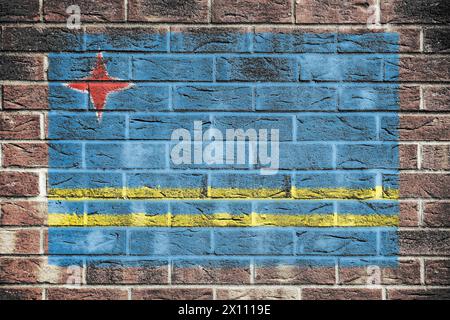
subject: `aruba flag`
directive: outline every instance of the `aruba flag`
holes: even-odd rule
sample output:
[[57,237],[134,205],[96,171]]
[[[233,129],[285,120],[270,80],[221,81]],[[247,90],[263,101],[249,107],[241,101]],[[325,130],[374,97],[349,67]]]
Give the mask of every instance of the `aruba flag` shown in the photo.
[[[168,32],[142,31],[133,35],[115,36],[91,32],[79,40],[83,45],[79,52],[48,54],[49,101],[48,136],[50,140],[48,181],[49,215],[48,248],[52,263],[61,265],[83,263],[105,266],[112,265],[143,267],[159,265],[165,260],[179,267],[190,267],[200,264],[230,267],[253,264],[258,266],[305,265],[316,267],[341,265],[358,266],[395,266],[397,262],[398,190],[398,59],[399,41],[397,33],[306,33],[293,30],[258,32],[219,28],[213,32],[172,31]],[[192,137],[196,136],[195,122],[203,132],[213,128],[225,133],[229,129],[277,130],[279,143],[279,162],[276,174],[262,175],[260,159],[247,163],[225,162],[219,163],[195,162],[178,164],[170,156],[176,143],[171,138],[175,130],[182,129]],[[194,139],[192,154],[208,146]],[[245,157],[250,151],[246,144]]]

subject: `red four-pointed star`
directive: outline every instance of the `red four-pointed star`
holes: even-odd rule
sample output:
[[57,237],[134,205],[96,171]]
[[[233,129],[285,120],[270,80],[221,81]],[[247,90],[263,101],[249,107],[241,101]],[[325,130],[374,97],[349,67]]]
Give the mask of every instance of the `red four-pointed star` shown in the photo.
[[101,120],[103,111],[107,98],[110,93],[126,89],[126,88],[130,87],[130,83],[124,82],[109,76],[101,53],[97,55],[96,67],[91,72],[90,76],[83,79],[83,82],[70,83],[68,86],[73,89],[84,92],[89,92],[91,100],[97,112],[97,117],[99,121]]

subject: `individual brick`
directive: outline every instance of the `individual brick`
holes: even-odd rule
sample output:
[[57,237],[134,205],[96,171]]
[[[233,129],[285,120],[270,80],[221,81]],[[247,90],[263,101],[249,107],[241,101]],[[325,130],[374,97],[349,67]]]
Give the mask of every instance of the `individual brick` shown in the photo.
[[79,31],[66,28],[48,27],[5,27],[2,34],[3,44],[3,50],[16,51],[50,51],[54,52],[59,51],[79,51],[83,50],[83,34]]
[[13,287],[1,287],[0,290],[0,300],[41,300],[42,298],[42,289],[38,288],[33,288]]
[[0,80],[44,80],[44,60],[42,55],[27,56],[23,55],[2,55],[0,58]]
[[135,300],[213,300],[213,288],[187,288],[189,289],[172,287],[173,288],[165,288],[143,289],[132,289],[132,299]]
[[245,81],[282,82],[295,81],[297,77],[296,72],[295,60],[293,58],[277,57],[222,57],[217,58],[216,67],[216,77],[218,81]]
[[381,23],[400,23],[415,24],[413,23],[422,24],[446,23],[450,22],[450,16],[446,13],[450,11],[450,5],[448,1],[444,0],[381,0],[380,4],[381,8]]
[[450,300],[450,291],[446,288],[428,288],[406,289],[402,289],[388,288],[387,293],[387,299],[392,300]]
[[[341,266],[339,269],[339,283],[346,285],[403,285],[420,285],[420,264],[418,260],[400,260],[396,266],[382,266],[379,270],[379,277],[374,274],[374,270],[370,268],[370,266],[363,267],[351,266]],[[373,265],[376,265],[375,261]]]
[[347,141],[366,141],[375,140],[377,137],[376,118],[372,116],[367,116],[353,115],[349,116],[341,115],[335,115],[305,116],[299,115],[297,118],[297,141],[319,141],[323,140],[328,141],[338,140]]
[[44,110],[48,109],[48,85],[3,85],[3,109],[8,110]]
[[71,143],[73,142],[64,143],[52,142],[48,144],[48,167],[53,169],[60,168],[81,168],[83,162],[82,155],[83,157],[82,144],[77,142]]
[[[369,110],[392,111],[396,111],[401,108],[402,100],[402,90],[396,85],[385,84],[381,85],[370,85],[350,84],[346,84],[338,87],[339,101],[338,109],[341,111],[352,111],[359,110],[364,111]],[[417,90],[417,98],[420,102],[419,90]]]
[[198,23],[208,23],[208,0],[176,0],[168,2],[164,0],[130,0],[128,3],[128,21],[147,22],[175,22]]
[[438,202],[424,202],[424,214],[423,221],[426,227],[438,227],[445,228],[450,227],[450,202],[446,201]]
[[248,23],[289,23],[293,21],[292,12],[292,2],[288,0],[278,0],[274,1],[262,0],[217,0],[212,3],[212,21],[220,23],[237,23],[241,22]]
[[[280,143],[279,150],[280,155],[284,155],[279,160],[279,169],[317,169],[333,169],[333,164],[332,157],[333,153],[333,149],[331,145],[318,145],[295,143],[296,144],[288,143]],[[259,162],[256,167],[264,167]]]
[[22,229],[20,230],[0,229],[0,254],[40,254],[40,231],[33,229]]
[[47,300],[128,300],[128,293],[126,289],[100,288],[65,288],[51,287],[46,289]]
[[351,144],[346,145],[337,145],[337,167],[343,169],[366,169],[375,168],[398,169],[399,165],[398,161],[399,157],[398,148],[398,144],[381,144],[377,145],[365,144]]
[[401,85],[399,90],[400,108],[402,110],[419,110],[420,106],[420,87],[418,86]]
[[424,145],[422,148],[422,168],[432,170],[450,170],[450,145]]
[[418,158],[417,160],[418,153],[418,149],[417,145],[413,144],[401,144],[399,147],[400,165],[400,169],[417,169],[418,163]]
[[46,222],[47,211],[47,207],[44,202],[24,201],[8,201],[10,200],[0,202],[1,213],[0,220],[0,225],[5,226],[25,226],[44,225]]
[[401,201],[400,203],[399,226],[402,227],[417,227],[419,222],[419,212],[418,203],[414,201]]
[[447,231],[433,230],[421,230],[405,231],[399,231],[399,239],[400,255],[416,255],[433,256],[448,255],[450,251],[450,242]]
[[40,139],[40,120],[39,115],[29,115],[13,113],[2,113],[0,116],[0,138],[5,140],[14,139]]
[[427,86],[423,88],[424,109],[428,111],[450,111],[450,86]]
[[6,1],[2,1],[0,4],[0,22],[33,22],[39,20],[40,8],[39,0],[19,0],[14,2]]
[[249,37],[250,31],[248,28],[237,27],[171,27],[170,44],[170,52],[199,53],[203,53],[224,52],[228,53],[235,52],[250,52],[251,44],[250,35]]
[[172,283],[177,284],[250,284],[250,260],[228,259],[197,259],[183,260],[177,259],[172,262]]
[[450,267],[450,260],[425,260],[425,285],[437,285],[448,286],[450,283],[450,275],[449,271]]
[[302,300],[382,300],[382,294],[381,289],[371,289],[363,288],[359,289],[347,288],[306,288],[302,290]]
[[0,172],[0,184],[2,187],[0,190],[0,196],[7,197],[20,197],[37,196],[39,193],[39,179],[38,175],[34,173],[14,172]]
[[46,167],[48,164],[48,149],[47,144],[41,143],[10,143],[2,145],[3,161],[3,167]]
[[450,117],[443,115],[433,116],[411,115],[402,115],[400,118],[400,123],[399,132],[401,141],[446,141],[450,140]]
[[118,259],[113,258],[106,260],[88,260],[86,274],[86,280],[87,284],[102,284],[106,285],[129,284],[166,284],[168,280],[168,261],[164,260],[158,260]]
[[297,289],[293,288],[283,288],[278,288],[218,288],[216,291],[216,299],[221,300],[298,300],[298,294]]
[[424,51],[427,52],[446,53],[450,52],[450,28],[426,28],[424,32]]
[[93,27],[87,27],[86,32],[86,49],[89,51],[109,50],[107,51],[134,51],[157,52],[167,52],[168,48],[168,39],[169,35],[168,28],[162,27],[106,27],[97,26]]
[[450,185],[450,174],[415,173],[413,174],[407,173],[402,173],[400,176],[400,194],[402,198],[426,198],[428,199],[433,198],[440,199],[444,199],[449,197]]
[[335,283],[335,274],[334,259],[319,259],[315,260],[301,259],[293,259],[287,260],[272,258],[273,259],[262,258],[255,260],[255,283],[260,284],[304,284],[308,285],[319,284],[328,284],[330,285]]
[[323,23],[331,24],[338,23],[367,23],[369,19],[374,13],[375,0],[352,0],[343,2],[332,0],[296,0],[296,23],[318,24]]
[[423,81],[430,82],[441,82],[450,81],[450,57],[446,56],[438,57],[428,55],[426,56],[420,55],[422,56],[403,56],[398,60],[387,64],[385,68],[385,72],[387,76],[386,80],[391,81],[402,80],[400,81],[411,82]]
[[[125,15],[124,1],[118,0],[112,0],[107,2],[91,0],[81,0],[76,3],[79,6],[81,15],[81,22],[117,22],[124,21]],[[43,8],[44,16],[44,20],[48,22],[65,22],[71,14],[66,12],[67,8],[71,5],[73,5],[73,2],[69,0],[45,0]]]

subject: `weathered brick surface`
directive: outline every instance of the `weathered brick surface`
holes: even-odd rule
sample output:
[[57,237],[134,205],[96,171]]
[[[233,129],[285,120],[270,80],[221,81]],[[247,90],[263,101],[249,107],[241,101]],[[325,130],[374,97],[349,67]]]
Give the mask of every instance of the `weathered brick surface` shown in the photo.
[[[18,0],[0,2],[0,125],[0,300],[135,299],[302,299],[307,300],[356,299],[450,299],[449,231],[450,223],[450,85],[450,2],[446,0],[168,0],[77,0]],[[314,187],[322,181],[344,181],[344,187],[375,189],[381,177],[386,195],[399,184],[400,194],[399,232],[377,233],[363,228],[352,236],[342,231],[323,233],[285,231],[265,232],[234,229],[229,233],[220,228],[193,236],[190,230],[153,234],[140,230],[125,232],[119,228],[106,232],[89,233],[77,227],[70,235],[47,228],[49,212],[61,209],[60,203],[42,198],[40,192],[52,185],[71,185],[71,172],[78,172],[77,183],[115,184],[118,190],[134,183],[156,186],[154,173],[146,170],[168,170],[174,174],[161,174],[157,180],[162,184],[190,182],[199,198],[209,197],[211,186],[225,188],[238,181],[246,187],[278,188],[271,195],[297,197],[301,186]],[[258,175],[229,174],[240,167],[218,167],[208,175],[177,172],[160,140],[169,139],[172,130],[201,117],[205,127],[246,127],[251,123],[262,128],[280,128],[280,151],[289,155],[280,159],[281,174],[268,180]],[[82,93],[67,89],[66,83],[87,77],[98,52],[104,52],[108,75],[134,83],[132,88],[116,94],[107,104],[103,122],[90,122],[84,111],[93,110],[93,101]],[[373,269],[360,265],[371,260],[367,255],[396,254],[398,244],[401,255],[398,266],[382,266],[379,279],[373,279]],[[80,5],[82,29],[71,30],[66,27],[68,5]],[[301,256],[295,265],[265,264],[262,255]],[[240,201],[235,210],[245,218],[256,209],[269,212],[268,207]],[[72,203],[62,211],[98,213],[103,208]],[[326,201],[311,209],[311,214],[331,212],[342,204]],[[130,150],[118,145],[128,139],[147,140],[145,147]],[[172,205],[169,223],[180,223],[185,207]],[[334,254],[346,255],[351,251],[365,256],[356,267],[353,256],[335,259]],[[362,215],[361,210],[375,210],[373,205],[343,207]],[[39,184],[49,168],[65,171],[60,175],[48,172],[47,186]],[[307,145],[314,141],[321,141],[319,156]],[[40,140],[43,133],[46,139],[64,139],[57,145]],[[118,162],[126,169],[123,174],[112,172]],[[295,206],[281,205],[275,209],[298,211]],[[210,212],[197,204],[188,204],[198,212]],[[232,195],[247,199],[245,191],[237,190]],[[350,175],[335,174],[335,170],[352,170]],[[49,153],[57,154],[59,161],[49,162]],[[198,165],[183,167],[192,171],[206,168]],[[62,111],[59,115],[48,116],[48,109]],[[359,174],[360,170],[376,170],[377,174]],[[390,172],[400,170],[399,182]],[[86,255],[84,269],[78,255]],[[165,200],[163,190],[154,197]],[[68,287],[80,280],[81,287]],[[50,252],[69,256],[47,256]],[[213,195],[223,202],[224,194]],[[329,141],[346,141],[331,146]],[[319,176],[317,170],[330,171]],[[400,121],[397,131],[397,110]],[[93,238],[98,244],[90,247]]]

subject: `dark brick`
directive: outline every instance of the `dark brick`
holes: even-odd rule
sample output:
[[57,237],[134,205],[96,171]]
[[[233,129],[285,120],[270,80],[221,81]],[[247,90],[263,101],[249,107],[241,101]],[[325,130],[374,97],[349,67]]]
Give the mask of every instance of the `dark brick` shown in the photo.
[[403,198],[438,198],[436,199],[448,198],[450,194],[450,174],[414,173],[401,173],[400,178],[400,196]]
[[5,197],[18,196],[20,197],[25,196],[37,196],[39,193],[39,179],[37,174],[33,173],[7,172],[0,172],[0,184],[2,187],[0,190],[0,196],[7,196]]
[[47,300],[127,300],[128,296],[127,290],[123,289],[103,288],[61,288],[51,287],[46,289],[47,295]]
[[48,85],[3,85],[3,108],[6,110],[44,110],[48,109]]
[[435,52],[446,53],[450,52],[450,28],[427,28],[424,32],[424,52]]
[[2,113],[0,116],[0,139],[40,139],[40,121],[38,115],[28,115],[9,113]]
[[450,57],[447,56],[443,57],[437,57],[430,55],[426,56],[400,57],[399,68],[400,80],[411,82],[422,81],[435,82],[450,81]]
[[403,110],[419,110],[420,106],[420,88],[419,86],[415,86],[401,85],[399,91],[400,105],[400,109]]
[[450,170],[450,145],[424,145],[422,149],[422,169],[439,170]]
[[450,23],[450,2],[447,0],[381,0],[381,21],[384,23],[415,23],[419,24],[426,23]]
[[413,231],[399,230],[399,239],[400,255],[412,255],[416,256],[420,255],[429,256],[450,255],[450,239],[448,231],[434,230],[411,230]]
[[363,288],[359,289],[341,288],[306,288],[302,290],[302,300],[381,300],[382,296],[381,293],[381,289],[369,289]]
[[44,80],[44,63],[43,56],[28,56],[20,55],[22,56],[12,55],[4,55],[0,57],[0,80]]
[[38,288],[18,288],[0,287],[0,300],[41,300],[42,298],[42,289]]
[[46,203],[42,202],[26,201],[6,201],[4,202],[0,202],[1,213],[0,220],[0,225],[7,226],[26,226],[43,225],[46,223],[47,209]]
[[100,1],[92,0],[78,0],[75,2],[71,0],[44,0],[44,21],[59,22],[68,20],[69,14],[65,12],[69,6],[75,4],[80,7],[81,17],[81,22],[111,22],[124,21],[125,15],[124,0],[118,0]]
[[387,298],[390,300],[450,300],[450,291],[448,288],[438,289],[432,288],[428,289],[422,288],[416,289],[388,289],[387,294]]
[[187,289],[179,288],[166,288],[158,289],[132,289],[132,299],[135,300],[213,300],[213,293],[212,289],[200,288],[191,288]]
[[39,20],[39,0],[18,0],[14,1],[2,0],[0,3],[0,22],[30,22]]
[[66,28],[46,27],[5,27],[3,30],[2,41],[3,39],[3,50],[16,51],[48,51],[52,52],[57,51],[79,51],[83,50],[83,36],[81,31],[77,31]]
[[48,167],[48,148],[47,144],[41,143],[11,143],[2,145],[3,159],[3,167]]
[[424,87],[423,89],[424,109],[428,111],[450,111],[450,86],[431,86],[429,87]]
[[208,22],[208,0],[128,0],[128,21],[153,22],[172,22],[203,23]]
[[288,0],[215,0],[212,4],[212,18],[213,22],[238,23],[238,22],[251,23],[260,23],[264,22],[269,23],[288,23],[293,21],[292,12],[292,1]]
[[366,23],[373,12],[371,8],[376,2],[376,0],[349,0],[345,1],[333,0],[297,0],[296,5],[296,23],[306,23],[310,24],[315,23],[326,23],[330,24],[339,23]]
[[403,144],[399,146],[400,166],[401,169],[417,169],[417,145],[413,144]]
[[402,115],[400,118],[400,125],[399,129],[400,133],[400,139],[403,141],[446,141],[450,140],[450,117],[445,115],[439,116],[406,115]]
[[418,207],[418,203],[414,201],[403,201],[401,202],[400,203],[400,215],[399,217],[400,219],[399,223],[400,227],[416,227],[418,226],[419,218]]
[[450,260],[425,260],[425,285],[450,285]]
[[426,202],[424,205],[424,216],[423,218],[425,226],[430,227],[438,227],[443,228],[450,227],[450,202],[446,201],[440,202]]

